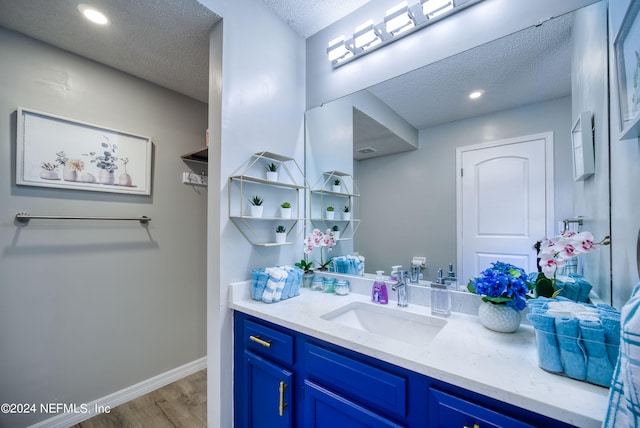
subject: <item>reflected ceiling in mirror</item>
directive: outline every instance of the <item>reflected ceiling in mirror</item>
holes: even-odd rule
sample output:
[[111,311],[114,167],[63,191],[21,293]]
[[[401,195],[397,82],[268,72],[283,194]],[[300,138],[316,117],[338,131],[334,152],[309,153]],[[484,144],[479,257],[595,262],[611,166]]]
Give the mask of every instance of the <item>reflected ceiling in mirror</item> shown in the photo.
[[[535,26],[376,85],[367,90],[397,113],[416,129],[424,129],[446,123],[570,95],[571,91],[572,14],[566,14]],[[409,146],[402,148],[403,140],[396,137],[389,138],[389,130],[379,124],[372,124],[370,118],[354,114],[354,159],[360,160],[381,155],[416,149]],[[359,150],[377,141],[377,153],[362,154]],[[483,96],[472,101],[468,95],[475,90],[483,90]],[[380,142],[386,140],[389,147],[383,148]]]

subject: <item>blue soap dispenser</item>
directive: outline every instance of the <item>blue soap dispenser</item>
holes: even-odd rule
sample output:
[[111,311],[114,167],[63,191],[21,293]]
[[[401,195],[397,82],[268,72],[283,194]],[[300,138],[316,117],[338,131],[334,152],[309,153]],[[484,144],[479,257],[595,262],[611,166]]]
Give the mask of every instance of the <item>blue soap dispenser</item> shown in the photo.
[[377,275],[372,288],[372,302],[380,304],[388,304],[388,293],[386,283],[384,282],[383,275],[384,271],[376,271],[376,275]]

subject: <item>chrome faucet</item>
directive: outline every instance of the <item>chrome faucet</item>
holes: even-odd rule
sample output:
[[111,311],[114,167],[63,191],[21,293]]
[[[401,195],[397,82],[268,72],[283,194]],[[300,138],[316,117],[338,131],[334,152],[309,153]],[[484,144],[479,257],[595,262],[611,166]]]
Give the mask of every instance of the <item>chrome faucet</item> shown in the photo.
[[408,271],[404,270],[400,270],[392,272],[391,276],[395,275],[396,279],[396,283],[392,285],[392,290],[397,292],[397,303],[399,307],[408,307],[407,287]]

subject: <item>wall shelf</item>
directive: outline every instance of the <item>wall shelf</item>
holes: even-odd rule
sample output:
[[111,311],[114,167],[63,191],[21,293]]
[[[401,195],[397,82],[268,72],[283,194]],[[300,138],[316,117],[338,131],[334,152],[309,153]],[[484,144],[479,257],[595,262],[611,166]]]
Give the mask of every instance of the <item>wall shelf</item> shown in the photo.
[[201,163],[208,163],[208,147],[205,147],[192,152],[181,155],[181,159],[188,161],[196,162]]
[[[340,228],[340,238],[337,240],[347,240],[352,239],[360,224],[360,219],[353,218],[359,194],[352,176],[353,175],[339,171],[328,171],[323,173],[315,184],[310,192],[310,219],[314,226],[324,230],[331,228],[335,225]],[[326,206],[332,206],[335,208],[333,220],[326,217]],[[343,218],[343,214],[342,209],[345,205],[351,207],[350,218]],[[334,189],[334,180],[340,179],[339,189]]]
[[[240,231],[246,239],[254,245],[268,247],[290,245],[300,236],[297,230],[297,224],[300,220],[304,220],[302,213],[304,209],[304,189],[308,188],[304,174],[295,159],[270,152],[258,152],[251,156],[229,179],[228,193],[229,197],[228,204],[229,218]],[[263,206],[263,215],[259,217],[250,215],[248,211],[251,205],[249,201],[256,194],[264,199]],[[285,226],[287,233],[287,242],[281,243],[275,243],[275,228],[280,225]],[[266,178],[266,164],[274,163],[278,165],[278,177],[274,179]],[[280,206],[283,201],[291,202],[292,208],[291,217],[282,216]]]

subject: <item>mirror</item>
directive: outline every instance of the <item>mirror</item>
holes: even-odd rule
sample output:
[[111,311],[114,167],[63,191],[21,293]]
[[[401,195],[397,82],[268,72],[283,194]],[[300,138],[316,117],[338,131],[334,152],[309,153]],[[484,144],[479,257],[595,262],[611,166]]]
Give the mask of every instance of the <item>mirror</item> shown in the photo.
[[[361,194],[353,214],[361,221],[352,241],[340,241],[334,255],[357,253],[365,257],[366,273],[383,270],[388,274],[392,265],[408,267],[414,255],[427,257],[424,279],[435,279],[439,267],[446,271],[450,263],[457,265],[459,258],[457,220],[458,216],[456,150],[461,147],[547,132],[553,132],[553,156],[554,190],[550,222],[556,235],[563,219],[584,216],[583,229],[591,231],[598,240],[609,234],[609,213],[608,126],[606,2],[602,1],[395,78],[307,111],[307,178],[311,184],[322,171],[337,169],[353,161],[354,181]],[[574,182],[572,167],[571,128],[583,111],[591,111],[595,133],[596,175],[583,182]],[[585,276],[594,286],[594,291],[606,302],[611,302],[609,247],[603,247],[581,263]],[[353,159],[333,159],[321,155],[336,144],[350,144],[353,148]],[[485,93],[478,100],[469,100],[468,93],[481,88]],[[510,203],[506,195],[502,203]]]

